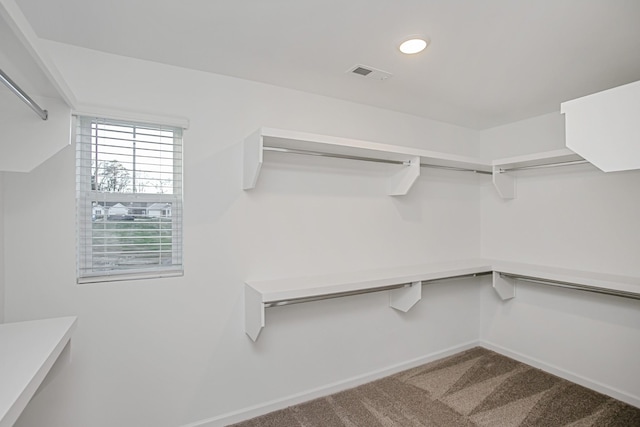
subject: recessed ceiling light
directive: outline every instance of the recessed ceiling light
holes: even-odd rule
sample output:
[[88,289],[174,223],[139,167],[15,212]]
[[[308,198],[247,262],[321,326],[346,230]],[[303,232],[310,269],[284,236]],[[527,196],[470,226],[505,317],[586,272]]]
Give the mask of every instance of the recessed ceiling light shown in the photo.
[[413,37],[400,44],[399,49],[402,53],[409,54],[414,54],[418,53],[422,51],[427,47],[428,43],[428,39],[424,38]]

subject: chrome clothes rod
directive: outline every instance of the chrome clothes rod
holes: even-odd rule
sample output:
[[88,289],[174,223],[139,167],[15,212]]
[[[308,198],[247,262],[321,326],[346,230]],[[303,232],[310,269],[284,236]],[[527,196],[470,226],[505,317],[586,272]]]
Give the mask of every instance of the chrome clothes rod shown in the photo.
[[43,109],[34,101],[17,85],[0,69],[0,80],[15,94],[33,110],[43,120],[48,120],[48,111]]
[[[399,160],[383,159],[368,157],[320,152],[309,150],[292,149],[286,148],[264,146],[262,150],[292,154],[307,155],[321,157],[338,158],[343,159],[363,161],[401,165],[407,165],[407,162]],[[472,172],[482,174],[492,174],[492,172],[473,169],[462,168],[437,165],[423,164],[421,162],[420,167],[434,168],[457,171]]]
[[590,163],[586,160],[576,160],[572,161],[562,162],[538,165],[518,167],[511,168],[505,169],[500,169],[499,172],[502,173],[506,172],[519,170],[536,169],[556,167],[563,166],[575,165],[579,164]]
[[576,284],[574,283],[527,276],[505,273],[499,273],[501,276],[513,279],[523,280],[522,281],[550,286],[577,290],[596,293],[616,296],[639,300],[640,300],[640,293],[636,293],[618,290],[614,290],[595,286]]
[[[366,289],[333,293],[315,296],[287,299],[288,300],[279,300],[264,302],[264,307],[267,308],[317,301],[342,297],[358,295],[391,290],[413,286],[412,283],[403,283],[370,289]],[[423,284],[431,283],[435,282],[465,278],[476,277],[492,274],[493,273],[490,271],[485,272],[454,276],[442,278],[419,281]]]

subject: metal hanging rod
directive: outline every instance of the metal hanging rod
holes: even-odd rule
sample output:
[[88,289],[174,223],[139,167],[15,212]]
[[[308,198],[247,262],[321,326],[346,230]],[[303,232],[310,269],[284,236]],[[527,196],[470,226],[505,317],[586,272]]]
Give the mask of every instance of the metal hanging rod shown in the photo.
[[558,287],[583,291],[616,296],[638,300],[640,300],[640,293],[636,293],[625,291],[608,289],[595,286],[577,284],[569,282],[527,276],[505,273],[500,273],[501,276],[521,280],[527,282],[540,284],[548,286]]
[[34,101],[17,85],[0,69],[0,80],[15,94],[33,110],[39,116],[44,120],[48,120],[48,111],[43,109]]
[[[408,165],[408,162],[399,160],[384,159],[360,156],[342,154],[328,153],[309,150],[305,150],[285,148],[264,146],[262,150],[292,154],[307,155],[321,157],[338,158],[343,159],[363,161],[401,165]],[[492,174],[492,172],[468,168],[464,168],[425,164],[421,163],[419,167],[433,168],[457,171],[472,172],[480,174]]]
[[512,171],[521,170],[534,169],[549,168],[563,166],[575,165],[579,164],[590,163],[586,160],[575,160],[573,161],[561,162],[538,165],[518,167],[504,169],[500,169],[499,172],[502,173]]
[[[323,300],[358,295],[391,290],[414,286],[411,283],[403,283],[370,289],[365,289],[333,293],[315,296],[305,297],[271,301],[263,303],[265,308],[276,307]],[[490,271],[485,272],[461,275],[454,276],[443,278],[427,280],[422,280],[420,284],[424,284],[448,280],[450,280],[482,276],[493,273]]]

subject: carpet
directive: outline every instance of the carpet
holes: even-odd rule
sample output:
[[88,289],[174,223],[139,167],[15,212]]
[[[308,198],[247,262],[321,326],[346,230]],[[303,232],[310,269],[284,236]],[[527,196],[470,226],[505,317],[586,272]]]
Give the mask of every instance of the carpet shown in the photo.
[[577,427],[640,427],[640,409],[486,349],[477,347],[461,353],[445,358],[351,389],[274,412],[233,425],[236,427],[329,427],[334,426],[357,427],[433,426],[448,427],[504,427],[529,426],[552,427],[556,426]]

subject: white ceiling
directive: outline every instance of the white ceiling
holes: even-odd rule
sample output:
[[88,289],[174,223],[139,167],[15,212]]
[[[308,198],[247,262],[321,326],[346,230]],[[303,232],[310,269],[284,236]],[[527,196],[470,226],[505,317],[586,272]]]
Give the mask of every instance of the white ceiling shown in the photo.
[[[640,79],[640,0],[209,0],[15,0],[39,37],[112,53],[264,82],[395,110],[479,129],[486,128],[558,110],[561,102]],[[410,34],[426,34],[432,43],[422,54],[410,57],[398,53],[397,44]],[[386,81],[374,81],[344,72],[358,63],[391,72],[394,76]]]

